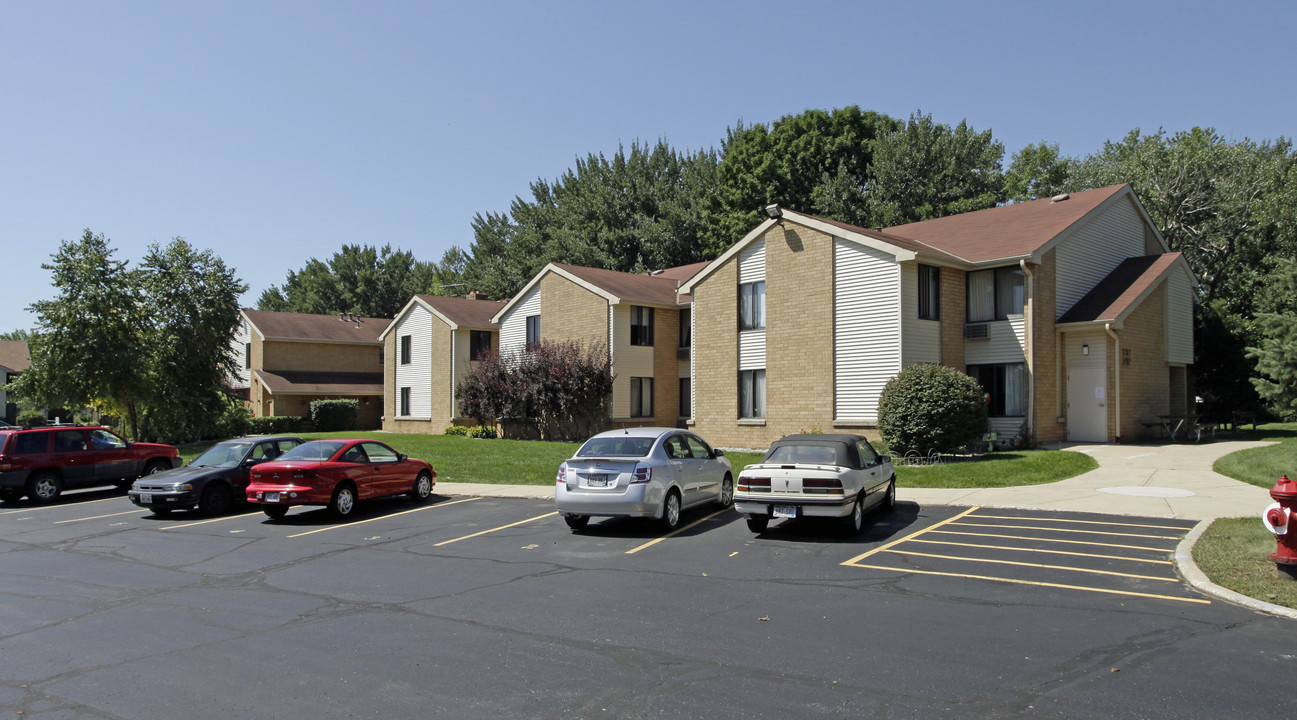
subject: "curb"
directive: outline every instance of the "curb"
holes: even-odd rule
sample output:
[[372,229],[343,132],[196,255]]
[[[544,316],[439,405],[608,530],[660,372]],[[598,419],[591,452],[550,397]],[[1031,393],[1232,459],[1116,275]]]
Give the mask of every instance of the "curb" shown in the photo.
[[1192,549],[1198,540],[1214,520],[1208,519],[1199,522],[1177,546],[1175,553],[1175,564],[1180,573],[1189,584],[1201,593],[1256,611],[1290,619],[1297,620],[1297,610],[1261,601],[1235,592],[1213,583],[1198,567],[1192,557]]

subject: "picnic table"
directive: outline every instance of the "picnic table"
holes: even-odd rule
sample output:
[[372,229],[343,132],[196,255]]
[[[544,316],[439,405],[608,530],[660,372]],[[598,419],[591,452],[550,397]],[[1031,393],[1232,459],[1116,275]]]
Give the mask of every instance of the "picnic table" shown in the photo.
[[1199,422],[1199,416],[1194,414],[1185,415],[1160,415],[1155,419],[1144,420],[1140,423],[1145,427],[1146,431],[1158,428],[1172,441],[1184,438],[1194,437],[1196,443],[1201,440],[1204,433],[1210,433],[1213,438],[1219,424],[1207,422]]

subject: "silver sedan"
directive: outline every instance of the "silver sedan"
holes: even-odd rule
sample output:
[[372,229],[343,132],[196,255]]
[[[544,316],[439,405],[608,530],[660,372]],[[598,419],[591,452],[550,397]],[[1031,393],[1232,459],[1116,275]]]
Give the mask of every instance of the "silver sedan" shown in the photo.
[[591,516],[650,517],[660,520],[667,529],[677,528],[683,509],[709,502],[722,509],[733,503],[734,485],[730,463],[722,451],[713,449],[697,435],[679,428],[622,428],[601,433],[587,440],[573,457],[561,464],[556,479],[556,506],[571,529],[579,530],[586,526]]

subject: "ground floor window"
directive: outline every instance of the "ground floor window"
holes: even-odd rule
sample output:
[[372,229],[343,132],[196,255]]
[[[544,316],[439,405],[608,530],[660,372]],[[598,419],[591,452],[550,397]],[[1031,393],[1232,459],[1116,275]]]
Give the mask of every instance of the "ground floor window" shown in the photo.
[[653,417],[653,378],[639,378],[631,377],[630,417]]
[[402,387],[400,390],[400,416],[409,416],[411,413],[411,387]]
[[764,418],[766,407],[766,369],[746,370],[740,371],[739,386],[739,418]]
[[1025,417],[1027,407],[1027,384],[1025,364],[1021,363],[1000,364],[969,365],[966,372],[981,384],[988,406],[988,415],[992,417]]

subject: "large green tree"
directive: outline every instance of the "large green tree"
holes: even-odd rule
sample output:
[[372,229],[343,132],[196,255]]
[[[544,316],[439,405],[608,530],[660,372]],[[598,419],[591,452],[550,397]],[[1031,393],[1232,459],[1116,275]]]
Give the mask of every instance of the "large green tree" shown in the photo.
[[345,245],[325,262],[312,257],[301,270],[289,272],[283,287],[272,286],[263,292],[256,307],[261,310],[317,314],[352,313],[367,317],[393,318],[414,294],[439,294],[438,269],[435,264],[417,260],[411,251],[393,250],[389,244],[380,249],[368,245]]
[[15,390],[25,404],[73,408],[93,406],[127,419],[132,437],[186,439],[202,434],[228,405],[220,387],[232,368],[231,341],[238,323],[238,296],[247,289],[211,251],[197,252],[179,237],[164,248],[154,244],[139,269],[129,269],[127,261],[116,259],[108,240],[87,230],[78,241],[64,241],[46,269],[52,272],[56,298],[34,302],[31,307],[37,317],[37,328],[29,339],[32,366],[15,381]]
[[1054,196],[1062,193],[1070,176],[1072,160],[1060,154],[1058,145],[1043,142],[1031,144],[1014,153],[1009,170],[1005,174],[1005,195],[1008,200],[1021,201]]
[[1251,379],[1259,395],[1268,402],[1274,414],[1284,420],[1297,420],[1297,262],[1290,258],[1281,258],[1278,263],[1275,280],[1270,293],[1263,303],[1265,310],[1257,318],[1260,340],[1257,346],[1248,349],[1248,356],[1256,362],[1257,376]]

